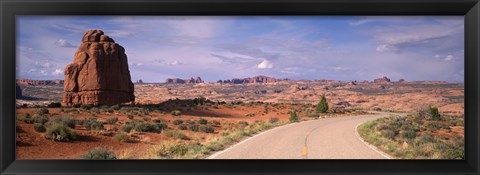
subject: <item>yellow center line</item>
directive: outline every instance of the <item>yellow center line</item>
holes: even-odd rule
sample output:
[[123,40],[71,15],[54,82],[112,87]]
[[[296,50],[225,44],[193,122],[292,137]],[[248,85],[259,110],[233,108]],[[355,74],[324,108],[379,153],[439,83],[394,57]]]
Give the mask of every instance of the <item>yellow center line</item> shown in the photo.
[[303,155],[306,156],[307,154],[307,147],[305,146],[303,150]]

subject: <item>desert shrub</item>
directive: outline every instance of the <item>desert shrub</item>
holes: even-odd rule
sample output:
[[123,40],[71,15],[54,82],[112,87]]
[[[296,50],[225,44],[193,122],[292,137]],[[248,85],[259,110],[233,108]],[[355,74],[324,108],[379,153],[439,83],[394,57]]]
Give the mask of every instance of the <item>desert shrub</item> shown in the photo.
[[247,126],[250,124],[246,121],[239,121],[238,123],[242,126]]
[[108,109],[107,112],[110,113],[114,113],[114,110],[112,109]]
[[53,124],[48,126],[46,130],[46,133],[45,138],[50,139],[56,141],[64,142],[76,139],[76,133],[70,129],[67,125],[60,123],[55,123]]
[[103,123],[98,121],[97,122],[97,118],[87,118],[89,119],[85,119],[81,121],[83,127],[84,126],[86,129],[91,130],[100,130],[104,128]]
[[169,130],[171,131],[166,131],[165,134],[167,136],[173,138],[184,140],[190,140],[190,138],[181,132],[176,130]]
[[35,123],[39,123],[44,124],[48,122],[49,121],[48,117],[44,116],[35,115],[32,119],[33,119]]
[[51,123],[63,124],[71,128],[75,128],[76,124],[77,124],[77,120],[75,119],[71,116],[57,116],[55,117],[51,120],[48,122],[47,121],[47,126],[50,122]]
[[116,117],[112,118],[108,119],[107,118],[106,123],[110,124],[114,124],[118,122],[120,120]]
[[442,119],[440,114],[439,113],[438,108],[436,107],[429,106],[428,111],[430,115],[431,115],[433,120],[440,120]]
[[179,125],[183,123],[185,121],[178,119],[176,119],[171,122],[175,125]]
[[159,118],[157,118],[153,120],[153,122],[158,123],[164,123],[164,120]]
[[46,131],[46,129],[44,125],[39,123],[35,123],[33,126],[34,130],[38,132],[42,132],[41,133]]
[[36,113],[36,114],[41,115],[49,114],[49,110],[45,108],[41,108],[37,110]]
[[179,126],[178,124],[178,129],[183,130],[187,130],[188,129],[186,125],[182,124],[180,124]]
[[127,116],[128,119],[133,120],[134,118],[134,116],[129,114]]
[[279,119],[275,117],[271,117],[269,120],[269,122],[273,124],[274,123],[278,122],[279,120]]
[[47,105],[47,106],[51,108],[54,108],[61,107],[61,103],[57,102],[53,102]]
[[373,107],[372,110],[377,111],[381,111],[383,110],[379,107]]
[[199,124],[203,124],[204,125],[208,123],[209,122],[205,119],[201,118],[199,121]]
[[193,125],[189,125],[189,130],[194,131],[199,131],[199,126],[201,125],[194,124]]
[[32,124],[35,123],[35,120],[32,118],[23,118],[23,122],[28,124]]
[[415,142],[418,145],[423,145],[429,143],[433,143],[435,140],[435,136],[429,133],[430,132],[425,132],[420,135],[421,136],[416,137]]
[[213,119],[212,124],[217,126],[221,125],[219,121],[215,120],[214,121]]
[[190,120],[189,119],[185,121],[186,123],[191,125],[196,123],[194,122],[196,121]]
[[138,132],[160,132],[168,127],[167,126],[167,125],[163,123],[147,124],[149,123],[141,122],[133,122],[125,124],[128,125],[132,125],[133,129]]
[[93,105],[91,104],[82,104],[80,107],[80,108],[85,110],[89,110],[93,108]]
[[289,112],[290,114],[290,116],[289,121],[292,122],[298,122],[299,120],[297,114],[298,113],[294,110]]
[[199,131],[201,132],[210,133],[214,133],[214,131],[213,127],[206,125],[202,125],[200,126],[199,127]]
[[131,142],[130,137],[126,134],[116,134],[114,137],[114,139],[122,142]]
[[132,129],[133,131],[134,125],[126,124],[125,124],[122,128],[123,131],[129,133]]
[[427,129],[427,130],[431,131],[435,131],[441,129],[451,129],[448,126],[442,123],[434,122],[428,122],[426,127]]
[[181,111],[177,110],[173,110],[175,111],[171,111],[171,115],[178,116],[180,116],[182,114]]
[[320,102],[318,103],[316,108],[317,112],[321,113],[325,113],[327,112],[329,108],[327,100],[325,97],[325,95],[322,95],[321,98]]
[[151,120],[152,119],[148,116],[144,116],[146,117],[143,117],[143,120],[147,122]]
[[417,132],[416,134],[415,130],[410,129],[408,130],[407,130],[402,133],[402,137],[406,139],[413,139],[417,136]]
[[167,144],[163,144],[153,148],[151,151],[153,155],[154,155],[158,158],[173,158],[182,156],[186,154],[187,154],[188,150],[189,150],[189,146],[181,143],[176,143],[168,142]]
[[121,109],[122,108],[118,105],[114,105],[109,108],[116,111]]
[[106,148],[95,148],[91,150],[90,150],[85,154],[81,157],[84,159],[95,160],[113,160],[117,159],[115,154],[110,150]]
[[193,100],[195,105],[204,105],[207,100],[205,97],[201,96],[198,97]]
[[381,131],[383,137],[385,137],[389,139],[394,139],[396,135],[396,133],[394,131],[386,129],[386,130]]
[[24,116],[22,117],[27,118],[31,118],[31,114],[30,113],[26,113],[22,115]]

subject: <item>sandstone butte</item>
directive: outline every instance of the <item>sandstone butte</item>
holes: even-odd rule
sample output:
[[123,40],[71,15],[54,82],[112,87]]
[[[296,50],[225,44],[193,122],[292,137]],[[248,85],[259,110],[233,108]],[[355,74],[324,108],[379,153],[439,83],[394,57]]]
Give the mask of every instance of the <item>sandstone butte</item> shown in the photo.
[[82,38],[82,43],[75,54],[73,63],[67,65],[64,71],[65,76],[64,85],[64,92],[62,104],[66,106],[70,106],[78,104],[109,105],[131,102],[135,101],[134,90],[134,86],[131,80],[130,72],[128,66],[127,56],[123,47],[116,43],[113,39],[106,35],[100,30],[88,30]]

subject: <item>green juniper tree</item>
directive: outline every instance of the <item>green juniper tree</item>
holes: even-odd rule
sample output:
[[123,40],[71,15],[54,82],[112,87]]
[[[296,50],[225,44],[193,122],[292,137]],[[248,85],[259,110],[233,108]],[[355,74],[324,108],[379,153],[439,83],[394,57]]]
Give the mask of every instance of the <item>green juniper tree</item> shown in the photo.
[[318,103],[316,108],[317,112],[322,113],[326,113],[329,108],[328,105],[327,98],[326,100],[325,95],[322,95],[321,98],[320,102]]

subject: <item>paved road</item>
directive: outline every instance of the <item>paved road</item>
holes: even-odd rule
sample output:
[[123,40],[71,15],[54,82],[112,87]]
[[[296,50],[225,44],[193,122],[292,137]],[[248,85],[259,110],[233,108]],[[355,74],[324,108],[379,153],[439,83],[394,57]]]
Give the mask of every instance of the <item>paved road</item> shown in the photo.
[[223,151],[216,153],[209,157],[213,159],[383,159],[387,158],[364,143],[360,140],[355,131],[356,126],[364,122],[388,116],[388,113],[379,113],[378,114],[351,116],[314,120],[291,124],[272,129],[245,140]]

